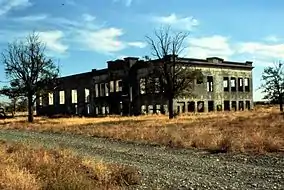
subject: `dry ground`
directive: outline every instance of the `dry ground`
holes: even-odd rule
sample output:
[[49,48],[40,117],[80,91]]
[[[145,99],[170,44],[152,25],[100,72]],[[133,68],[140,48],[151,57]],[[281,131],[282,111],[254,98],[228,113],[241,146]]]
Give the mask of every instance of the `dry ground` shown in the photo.
[[119,139],[127,141],[139,141],[156,143],[173,147],[194,147],[200,149],[204,149],[212,151],[231,152],[257,152],[261,153],[283,151],[284,149],[284,116],[280,114],[276,107],[270,108],[258,108],[253,111],[218,113],[209,113],[185,115],[180,116],[176,119],[168,120],[166,116],[159,116],[119,117],[112,116],[103,118],[60,118],[56,119],[44,118],[36,118],[34,123],[30,124],[26,122],[26,118],[21,117],[13,119],[0,120],[0,129],[7,129],[32,130],[43,132],[45,131],[57,133],[66,133],[81,134],[91,136]]
[[126,189],[122,187],[126,184],[136,184],[139,180],[139,176],[136,170],[132,167],[120,166],[116,164],[108,164],[101,162],[96,162],[93,160],[73,155],[72,153],[64,150],[48,150],[41,148],[31,148],[25,145],[5,142],[1,140],[0,147],[0,189],[11,190],[35,190],[46,189],[50,190],[54,189]]

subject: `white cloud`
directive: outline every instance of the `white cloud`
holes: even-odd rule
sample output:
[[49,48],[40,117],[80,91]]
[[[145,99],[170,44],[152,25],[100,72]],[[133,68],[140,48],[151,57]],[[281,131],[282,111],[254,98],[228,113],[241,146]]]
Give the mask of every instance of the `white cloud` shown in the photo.
[[28,0],[0,0],[0,16],[5,14],[14,9],[20,8],[27,7],[31,5],[31,2]]
[[184,56],[188,57],[203,58],[203,59],[208,57],[215,56],[220,57],[224,59],[227,59],[235,53],[229,42],[229,38],[224,36],[214,35],[214,36],[195,38],[190,38],[188,41],[188,46],[185,50],[183,54],[185,54]]
[[133,0],[113,0],[113,2],[121,2],[121,1],[125,3],[125,6],[129,7],[129,5],[130,7],[133,2]]
[[279,42],[280,40],[277,36],[271,35],[270,35],[266,37],[265,36],[264,40],[270,42]]
[[158,23],[170,25],[175,28],[181,30],[192,30],[195,26],[199,25],[199,21],[192,17],[180,17],[178,16],[174,13],[173,13],[168,16],[158,16],[153,18],[154,21]]
[[269,44],[257,42],[242,42],[244,43],[239,43],[238,52],[239,53],[243,53],[250,54],[250,55],[264,59],[264,58],[268,58],[273,60],[278,59],[284,59],[284,44],[280,43],[274,44]]
[[97,52],[109,54],[110,53],[116,52],[125,49],[127,45],[117,38],[123,35],[123,31],[121,29],[115,28],[106,28],[101,30],[93,31],[81,31],[81,36],[80,36],[82,41],[88,48]]
[[89,22],[91,22],[95,20],[97,18],[89,14],[83,14],[82,16],[84,21]]
[[148,45],[144,42],[128,42],[128,45],[133,47],[144,48]]
[[62,54],[66,52],[68,48],[68,46],[63,44],[62,41],[61,41],[64,36],[64,34],[63,32],[58,30],[53,30],[55,31],[47,31],[39,32],[39,36],[42,41],[46,44],[47,49],[58,54]]
[[48,15],[44,14],[41,14],[37,15],[32,15],[16,18],[13,19],[16,21],[21,21],[19,22],[25,21],[29,21],[27,22],[32,21],[39,21],[44,20],[48,18]]

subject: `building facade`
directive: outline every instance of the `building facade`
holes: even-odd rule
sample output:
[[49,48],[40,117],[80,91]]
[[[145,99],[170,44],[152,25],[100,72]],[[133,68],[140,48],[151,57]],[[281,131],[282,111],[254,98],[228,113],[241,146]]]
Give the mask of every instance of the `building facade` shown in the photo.
[[[52,115],[56,114],[77,115],[93,116],[110,115],[135,115],[157,113],[167,113],[167,101],[162,95],[162,90],[158,88],[148,93],[146,86],[150,68],[149,62],[132,57],[128,57],[122,60],[108,61],[107,68],[99,70],[94,69],[89,72],[59,78],[59,85],[45,96],[41,96],[37,99],[36,106],[37,115]],[[178,62],[185,65],[190,65],[202,71],[203,79],[194,81],[193,94],[174,100],[174,106],[175,112],[181,113],[188,112],[199,112],[222,111],[253,109],[253,99],[252,62],[239,62],[225,61],[217,56],[205,59],[179,58]],[[157,79],[157,87],[159,82]]]

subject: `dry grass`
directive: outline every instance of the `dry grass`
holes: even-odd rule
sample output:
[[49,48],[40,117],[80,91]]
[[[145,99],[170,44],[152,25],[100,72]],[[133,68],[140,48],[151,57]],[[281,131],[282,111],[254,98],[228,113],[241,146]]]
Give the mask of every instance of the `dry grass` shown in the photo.
[[159,116],[119,117],[93,118],[62,118],[56,119],[40,118],[36,118],[35,123],[29,125],[26,121],[26,118],[9,119],[0,121],[0,126],[5,129],[18,129],[42,131],[47,131],[59,133],[71,133],[82,134],[92,136],[120,139],[130,141],[136,140],[141,141],[157,143],[174,147],[193,147],[215,151],[221,151],[226,152],[231,151],[250,152],[250,151],[262,153],[263,152],[273,152],[283,150],[284,146],[284,116],[279,113],[275,107],[270,108],[264,107],[260,107],[253,111],[208,113],[198,114],[184,115],[172,120],[168,120],[166,116]]
[[124,166],[120,166],[112,164],[108,164],[101,162],[95,162],[84,158],[76,157],[71,153],[67,151],[46,150],[41,148],[33,149],[27,146],[18,144],[9,144],[5,142],[1,142],[0,149],[0,189],[11,190],[39,190],[44,189],[48,190],[57,189],[114,189],[123,189],[124,183],[133,184],[139,182],[139,175],[136,169]]

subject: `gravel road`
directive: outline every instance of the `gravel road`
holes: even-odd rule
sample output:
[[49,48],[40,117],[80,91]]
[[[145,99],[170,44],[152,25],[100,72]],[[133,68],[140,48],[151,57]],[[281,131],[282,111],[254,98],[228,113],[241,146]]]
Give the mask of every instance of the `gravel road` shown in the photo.
[[100,138],[88,137],[77,135],[28,132],[24,132],[9,130],[0,130],[0,139],[11,141],[16,141],[27,142],[36,145],[42,145],[48,148],[59,147],[71,149],[77,153],[82,155],[89,156],[106,161],[126,164],[138,167],[143,175],[143,179],[140,185],[130,188],[133,189],[236,189],[240,190],[251,189],[284,189],[284,154],[267,155],[219,154],[210,154],[202,151],[178,149],[174,149],[158,146],[135,143],[130,143]]

